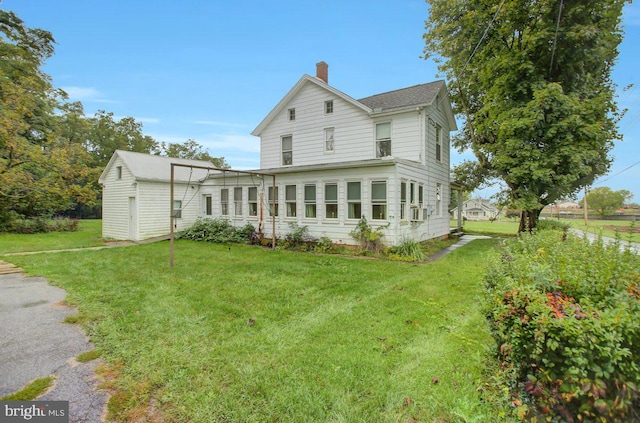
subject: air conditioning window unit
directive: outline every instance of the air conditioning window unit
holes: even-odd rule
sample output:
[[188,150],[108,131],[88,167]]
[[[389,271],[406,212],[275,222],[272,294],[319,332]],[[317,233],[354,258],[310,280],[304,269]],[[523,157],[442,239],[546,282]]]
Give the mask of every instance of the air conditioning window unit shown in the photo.
[[416,207],[411,207],[411,221],[421,221],[424,219],[423,218],[421,211],[423,210]]

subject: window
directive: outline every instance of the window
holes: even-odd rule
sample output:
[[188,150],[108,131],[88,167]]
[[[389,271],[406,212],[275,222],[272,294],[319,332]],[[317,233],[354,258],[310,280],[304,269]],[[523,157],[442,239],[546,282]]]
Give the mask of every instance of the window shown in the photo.
[[[269,212],[270,216],[278,216],[278,188],[276,185],[275,190],[275,197],[274,194],[274,187],[272,186],[268,188],[268,192]],[[275,200],[275,205],[274,202],[274,198]]]
[[242,187],[238,187],[234,188],[234,215],[237,216],[242,216],[243,213],[242,208]]
[[229,190],[225,188],[221,190],[221,197],[220,201],[221,207],[221,215],[226,216],[228,216],[229,212]]
[[436,110],[440,110],[440,99],[439,94],[437,94],[435,100],[435,104]]
[[325,101],[325,114],[329,114],[333,113],[333,100],[328,100],[330,101]]
[[281,142],[282,140],[282,165],[292,165],[292,136],[283,136]]
[[296,185],[285,185],[285,190],[286,215],[288,217],[296,217]]
[[325,148],[325,152],[333,152],[335,147],[334,142],[334,128],[328,128],[324,130]]
[[400,219],[406,219],[407,196],[406,194],[407,188],[407,183],[405,182],[401,182],[400,193],[401,202],[400,213]]
[[374,181],[371,185],[372,218],[372,219],[383,220],[387,218],[387,198],[386,187],[387,185],[385,181]]
[[361,211],[361,182],[347,182],[347,192],[348,214],[348,219],[360,219],[362,214]]
[[441,134],[442,130],[440,125],[436,125],[436,145],[435,143],[436,151],[436,161],[440,162],[441,160]]
[[248,200],[249,212],[249,216],[257,216],[258,212],[257,191],[257,187],[249,187],[248,190]]
[[389,156],[391,155],[391,123],[382,123],[376,125],[376,157],[379,158]]
[[174,200],[173,203],[173,217],[176,218],[181,218],[182,216],[182,201],[180,200]]
[[441,212],[441,184],[439,183],[437,184],[436,185],[436,206],[435,204],[436,210],[436,215],[439,216],[440,216]]
[[295,108],[290,108],[292,109],[288,109],[289,121],[295,121]]
[[203,198],[204,210],[204,214],[208,216],[212,216],[212,199],[211,195],[204,195]]
[[305,215],[306,218],[316,218],[317,214],[316,195],[316,184],[312,185],[305,185],[304,188]]
[[424,194],[422,185],[419,185],[418,188],[418,199],[419,207],[422,207]]
[[122,179],[122,166],[117,166],[116,169],[116,179],[118,180]]
[[325,218],[330,219],[338,219],[338,195],[337,184],[325,184]]

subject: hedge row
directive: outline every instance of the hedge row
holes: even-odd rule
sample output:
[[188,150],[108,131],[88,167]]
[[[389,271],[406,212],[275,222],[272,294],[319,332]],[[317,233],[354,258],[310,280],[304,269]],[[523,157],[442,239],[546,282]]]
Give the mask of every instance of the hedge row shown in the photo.
[[518,415],[523,418],[540,417],[544,420],[585,421],[640,421],[640,308],[640,257],[618,244],[605,245],[601,240],[594,243],[556,230],[548,230],[506,241],[499,255],[492,262],[485,277],[487,297],[487,312],[501,365],[499,380],[509,388]]

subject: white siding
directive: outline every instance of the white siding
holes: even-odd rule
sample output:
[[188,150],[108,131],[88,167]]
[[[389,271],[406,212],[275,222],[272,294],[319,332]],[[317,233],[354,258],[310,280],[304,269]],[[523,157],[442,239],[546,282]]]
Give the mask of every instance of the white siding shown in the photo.
[[[137,193],[134,177],[126,167],[122,161],[118,158],[113,164],[108,173],[105,177],[103,186],[102,213],[102,234],[103,238],[121,240],[129,239],[129,197],[136,197]],[[117,174],[118,168],[122,169],[121,179],[117,179]]]
[[[170,184],[165,182],[144,182],[139,182],[138,213],[141,218],[138,223],[139,229],[139,240],[170,234],[170,215],[171,211],[170,192]],[[174,184],[174,200],[182,201],[182,217],[175,219],[174,231],[178,231],[190,227],[201,213],[200,203],[200,189],[199,184]]]
[[[314,84],[307,83],[261,134],[261,168],[273,168],[281,166],[281,137],[285,135],[293,135],[293,166],[323,163],[336,163],[345,161],[375,158],[373,124],[367,113],[328,91]],[[324,146],[324,128],[335,128],[335,152],[326,154]],[[333,100],[333,113],[325,114],[324,105],[326,100]],[[295,107],[296,121],[289,121],[289,110]]]

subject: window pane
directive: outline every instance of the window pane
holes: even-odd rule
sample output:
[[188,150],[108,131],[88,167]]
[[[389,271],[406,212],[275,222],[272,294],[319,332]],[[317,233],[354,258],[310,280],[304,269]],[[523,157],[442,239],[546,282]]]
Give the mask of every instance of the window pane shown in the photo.
[[376,124],[376,138],[377,140],[384,139],[389,139],[391,138],[390,133],[390,123],[384,123],[380,124]]
[[418,201],[421,205],[423,202],[423,186],[421,185],[419,185],[418,190]]
[[282,150],[285,151],[291,151],[292,149],[292,137],[290,136],[286,136],[288,137],[282,137]]
[[404,182],[402,182],[401,185],[401,201],[406,201],[406,188],[407,184]]
[[372,182],[372,200],[377,201],[386,201],[386,182]]
[[210,195],[206,195],[208,196],[205,196],[205,214],[208,215],[212,215],[212,198]]
[[257,216],[258,206],[257,208],[257,203],[249,203],[249,215],[252,216]]
[[285,188],[285,197],[286,201],[295,201],[296,199],[296,185],[287,185]]
[[315,202],[316,200],[316,186],[314,185],[305,185],[305,201],[310,202]]
[[316,204],[306,204],[305,207],[305,217],[310,218],[315,218],[316,216]]
[[283,165],[291,165],[292,163],[292,152],[288,151],[290,152],[283,152],[283,160],[282,158]]
[[287,216],[290,217],[295,217],[296,215],[296,203],[294,202],[288,202],[287,204],[286,202]]
[[[271,202],[274,199],[273,194],[274,188],[272,185],[268,190],[268,198]],[[275,190],[275,195],[277,198],[278,194],[278,188],[276,185]]]
[[248,200],[251,201],[257,201],[257,188],[255,187],[250,187],[248,190]]
[[224,202],[228,202],[228,189],[222,189],[221,192],[221,201]]
[[352,200],[359,200],[361,199],[361,195],[360,182],[348,182],[347,185],[347,199],[351,201]]
[[241,201],[242,199],[242,189],[241,187],[239,188],[234,188],[234,201]]
[[326,184],[325,187],[325,201],[337,201],[337,184]]
[[326,204],[326,213],[325,217],[331,219],[337,218],[338,216],[338,205],[336,204]]
[[391,141],[387,140],[385,141],[377,141],[376,146],[376,157],[386,157],[391,155]]
[[381,220],[382,219],[386,219],[386,206],[387,205],[383,204],[372,205],[372,218],[375,219]]
[[361,217],[361,203],[349,203],[348,206],[348,218],[351,219],[360,219]]

